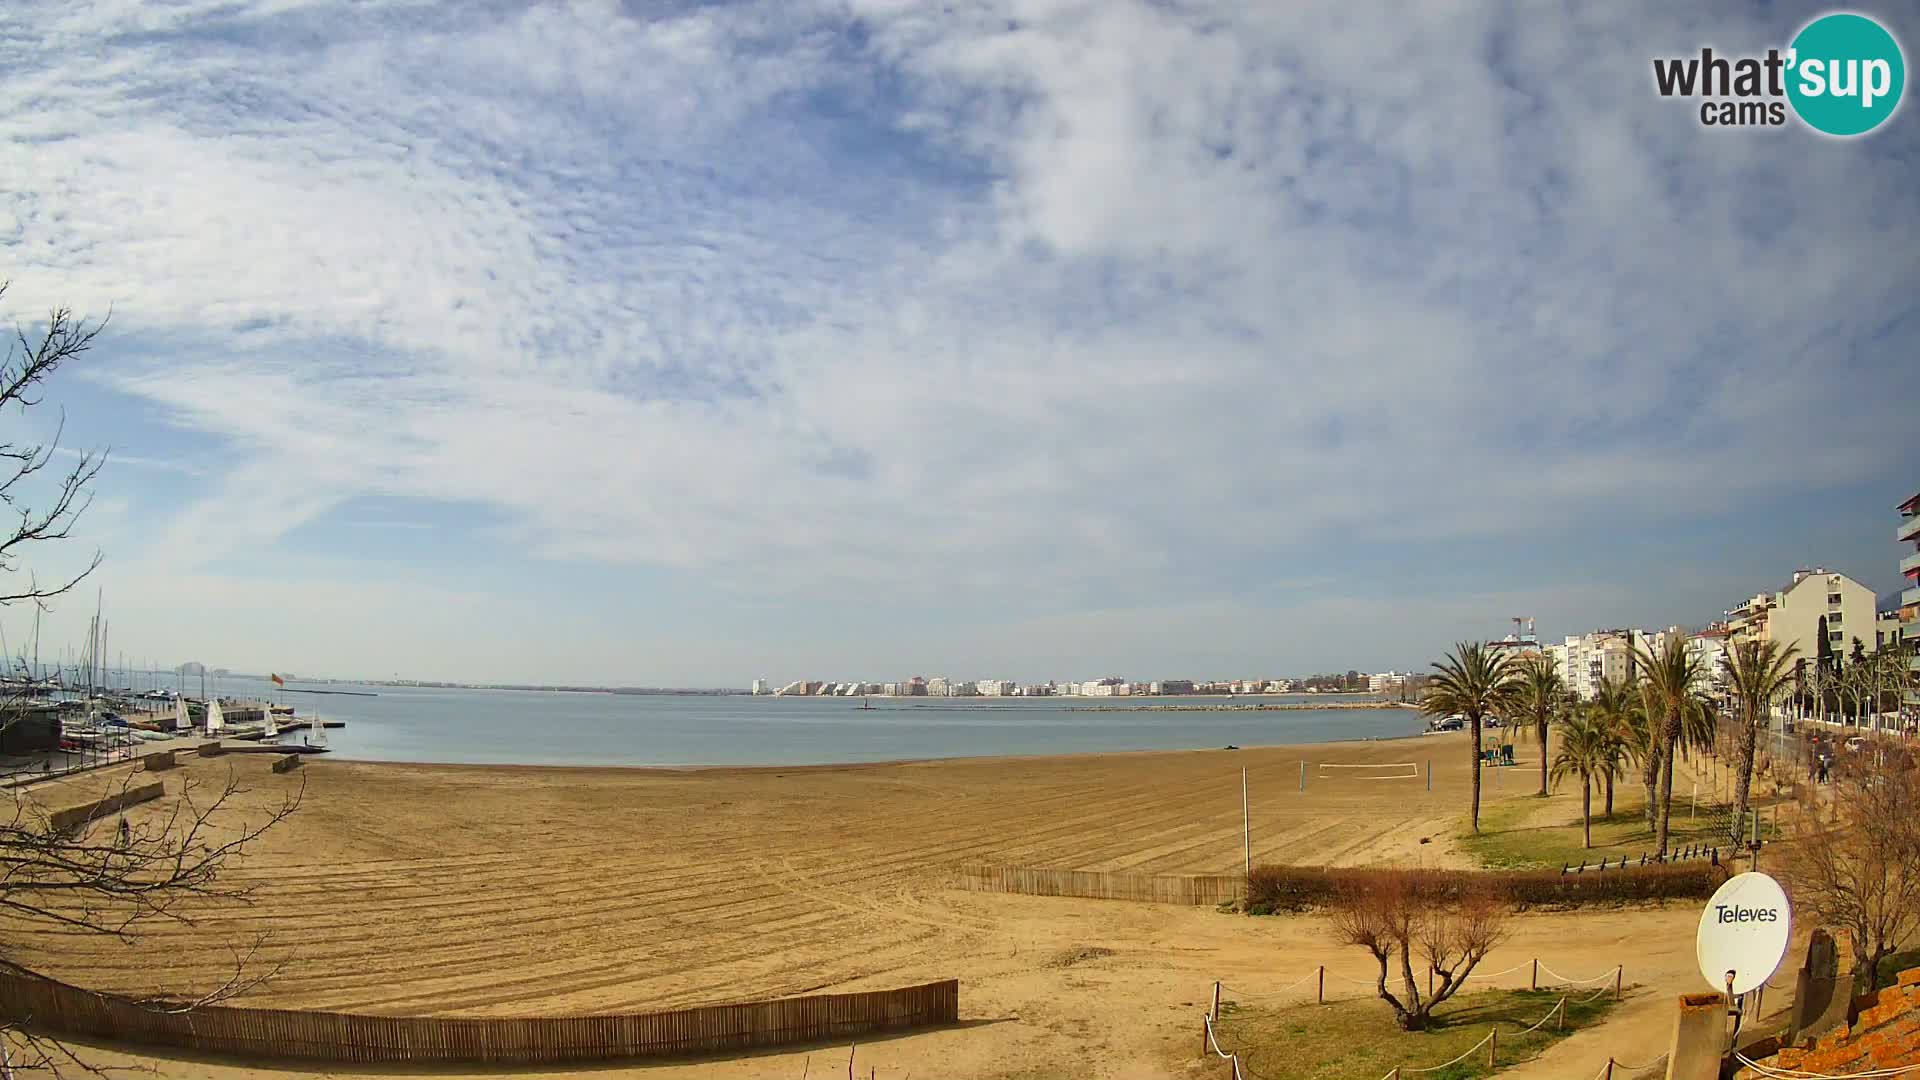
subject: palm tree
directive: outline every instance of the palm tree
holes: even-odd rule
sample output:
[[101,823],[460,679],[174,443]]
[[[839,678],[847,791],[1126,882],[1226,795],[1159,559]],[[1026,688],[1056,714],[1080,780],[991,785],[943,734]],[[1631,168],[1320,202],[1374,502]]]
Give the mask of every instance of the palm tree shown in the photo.
[[1733,840],[1738,844],[1741,825],[1748,807],[1758,731],[1768,721],[1775,702],[1792,691],[1796,648],[1769,641],[1741,641],[1726,657],[1725,684],[1731,700],[1736,722],[1737,746]]
[[1559,748],[1553,759],[1550,775],[1556,782],[1570,775],[1578,775],[1582,782],[1583,841],[1585,848],[1591,848],[1591,812],[1592,790],[1595,780],[1612,775],[1620,768],[1614,752],[1615,735],[1598,715],[1590,710],[1578,710],[1561,718]]
[[1661,757],[1660,804],[1655,836],[1656,854],[1663,855],[1667,852],[1672,808],[1672,791],[1674,760],[1690,715],[1697,716],[1702,702],[1695,688],[1701,669],[1700,658],[1690,650],[1681,634],[1668,635],[1657,655],[1635,646],[1636,657],[1644,672],[1644,694],[1652,714],[1659,719],[1659,744]]
[[1630,752],[1641,768],[1645,792],[1644,817],[1650,834],[1657,829],[1659,805],[1658,784],[1662,760],[1661,725],[1657,709],[1649,699],[1649,691],[1644,680],[1624,684],[1630,700],[1627,735]]
[[1459,716],[1466,718],[1471,731],[1472,777],[1471,826],[1477,834],[1481,795],[1481,738],[1483,721],[1490,716],[1510,714],[1514,698],[1518,672],[1510,656],[1478,642],[1460,642],[1447,658],[1431,666],[1437,674],[1429,678],[1427,694],[1422,703],[1423,712],[1440,717]]
[[1527,658],[1519,663],[1515,688],[1515,719],[1529,721],[1540,748],[1540,783],[1538,795],[1544,798],[1548,793],[1549,780],[1548,745],[1549,725],[1564,709],[1565,685],[1551,658],[1543,655]]
[[[1611,818],[1614,806],[1614,781],[1616,774],[1623,775],[1625,765],[1630,762],[1643,762],[1652,756],[1649,751],[1650,741],[1646,736],[1651,728],[1644,722],[1645,712],[1640,707],[1634,688],[1621,679],[1602,680],[1596,689],[1594,699],[1586,705],[1594,719],[1606,729],[1612,739],[1612,753],[1616,768],[1606,774],[1605,797],[1605,817]],[[1651,800],[1653,771],[1647,772],[1649,796]]]

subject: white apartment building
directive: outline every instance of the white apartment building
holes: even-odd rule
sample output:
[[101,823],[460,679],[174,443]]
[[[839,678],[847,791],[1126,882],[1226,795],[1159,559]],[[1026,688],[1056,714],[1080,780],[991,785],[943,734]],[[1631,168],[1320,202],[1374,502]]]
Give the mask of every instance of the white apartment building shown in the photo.
[[764,679],[754,679],[751,684],[750,689],[751,694],[757,696],[765,695],[768,691],[767,686],[767,681]]
[[1369,675],[1369,691],[1375,693],[1388,693],[1397,692],[1405,686],[1410,673],[1404,673],[1390,671]]
[[1718,691],[1730,646],[1731,631],[1722,626],[1691,634],[1687,639],[1688,649],[1699,671],[1693,687],[1697,693],[1710,694]]
[[1631,659],[1634,649],[1653,654],[1663,648],[1667,635],[1678,631],[1653,632],[1631,629],[1612,629],[1565,637],[1562,644],[1547,646],[1544,651],[1554,662],[1568,690],[1581,700],[1592,700],[1602,682],[1628,679],[1630,671],[1637,671],[1637,666]]

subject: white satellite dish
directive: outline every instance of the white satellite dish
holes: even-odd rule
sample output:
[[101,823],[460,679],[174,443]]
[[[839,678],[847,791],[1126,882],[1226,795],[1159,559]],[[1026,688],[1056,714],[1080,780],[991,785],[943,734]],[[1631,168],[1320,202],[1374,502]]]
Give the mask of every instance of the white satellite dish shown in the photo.
[[1758,988],[1773,975],[1786,955],[1791,929],[1791,907],[1783,890],[1774,879],[1760,872],[1746,872],[1730,878],[1713,895],[1702,914],[1696,938],[1696,953],[1701,973],[1715,990],[1726,991],[1730,973],[1735,996]]

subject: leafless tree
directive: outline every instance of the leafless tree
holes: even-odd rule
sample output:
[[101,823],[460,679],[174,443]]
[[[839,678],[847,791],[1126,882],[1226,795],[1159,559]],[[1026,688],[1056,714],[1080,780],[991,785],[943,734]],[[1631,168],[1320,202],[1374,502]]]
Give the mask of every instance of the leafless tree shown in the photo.
[[[70,468],[37,499],[38,476],[54,462],[65,417],[53,438],[44,444],[0,439],[0,502],[15,515],[10,528],[0,527],[0,574],[9,584],[0,587],[0,606],[26,602],[41,604],[72,589],[101,563],[98,550],[84,570],[56,584],[43,585],[29,569],[24,582],[18,581],[23,554],[35,542],[64,540],[90,502],[89,485],[105,461],[104,452],[81,452]],[[22,411],[40,404],[38,388],[62,365],[89,351],[107,320],[90,324],[63,307],[50,311],[45,326],[36,336],[17,328],[0,363],[0,412],[12,405]],[[0,297],[4,297],[8,283],[0,281]]]
[[[248,890],[223,880],[222,872],[233,856],[296,810],[304,790],[304,781],[274,804],[244,815],[238,801],[247,793],[231,773],[216,793],[185,777],[160,803],[130,817],[114,810],[77,823],[55,819],[30,788],[15,784],[0,801],[0,971],[22,974],[20,936],[61,932],[130,938],[143,922],[160,919],[189,923],[210,905],[248,902]],[[43,475],[58,451],[58,433],[47,444],[0,438],[0,503],[15,514],[10,527],[0,523],[0,606],[29,602],[46,611],[49,601],[71,590],[101,564],[98,550],[81,572],[43,584],[24,561],[39,543],[64,541],[89,504],[89,487],[104,462],[104,454],[80,452],[70,468]],[[34,335],[18,329],[0,362],[0,414],[40,406],[39,388],[62,366],[90,350],[106,322],[91,323],[57,307]],[[8,1047],[3,1067],[35,1075],[101,1072],[34,1025],[34,1019],[0,999],[0,1047]],[[236,952],[232,977],[186,996],[145,1002],[151,1009],[190,1010],[241,994],[273,975],[277,968],[257,963],[259,940]],[[129,766],[101,785],[102,805],[121,805],[135,781],[154,778]],[[0,704],[0,730],[23,714],[27,698],[11,693]]]
[[1886,748],[1877,763],[1864,754],[1844,760],[1832,786],[1832,810],[1823,811],[1810,790],[1783,860],[1782,871],[1796,905],[1824,923],[1847,931],[1855,960],[1855,978],[1870,989],[1880,961],[1920,936],[1920,766],[1904,748]]
[[[1432,1025],[1432,1011],[1459,991],[1488,952],[1506,939],[1510,907],[1488,891],[1465,888],[1450,892],[1421,888],[1419,879],[1405,871],[1386,871],[1349,885],[1328,905],[1328,916],[1335,941],[1368,949],[1378,965],[1376,992],[1391,1007],[1402,1030],[1424,1030]],[[1416,972],[1415,960],[1432,974],[1431,991],[1424,991]],[[1398,993],[1388,987],[1390,977],[1396,973],[1401,986]]]

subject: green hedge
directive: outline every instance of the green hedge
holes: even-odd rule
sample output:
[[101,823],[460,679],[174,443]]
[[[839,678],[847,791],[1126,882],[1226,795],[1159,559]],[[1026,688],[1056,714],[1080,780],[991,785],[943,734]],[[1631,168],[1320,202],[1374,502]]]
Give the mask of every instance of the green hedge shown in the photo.
[[1417,889],[1439,898],[1492,888],[1519,906],[1572,906],[1709,897],[1727,877],[1729,871],[1706,860],[1684,862],[1564,874],[1558,870],[1499,871],[1408,870],[1282,866],[1256,866],[1249,879],[1245,908],[1255,914],[1304,911],[1319,907],[1338,892],[1365,884],[1371,876],[1393,873],[1412,875]]

